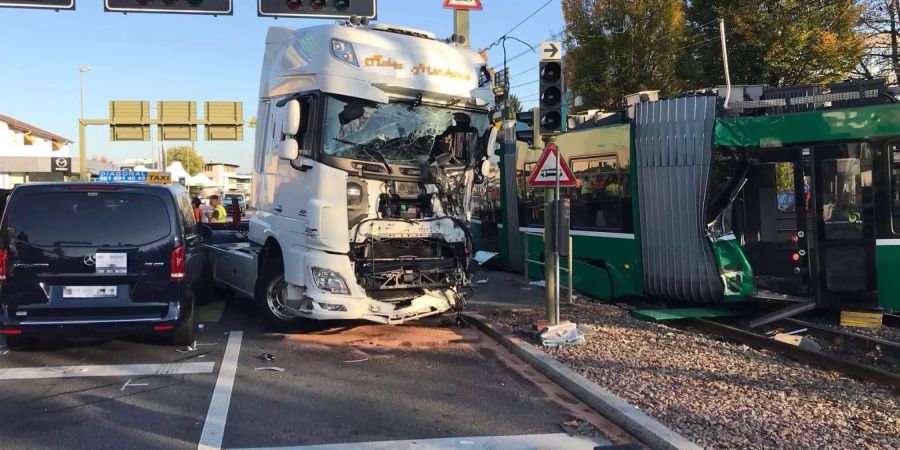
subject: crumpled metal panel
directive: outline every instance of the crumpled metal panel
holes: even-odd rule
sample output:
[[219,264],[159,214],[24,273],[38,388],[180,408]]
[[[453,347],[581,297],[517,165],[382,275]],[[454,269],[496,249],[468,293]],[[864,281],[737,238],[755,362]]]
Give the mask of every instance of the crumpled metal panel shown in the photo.
[[715,97],[707,96],[673,99],[637,104],[635,119],[635,140],[638,177],[640,228],[645,287],[649,294],[672,300],[705,303],[719,302],[723,299],[724,287],[720,278],[713,250],[705,229],[705,207],[712,154],[713,127],[716,109]]

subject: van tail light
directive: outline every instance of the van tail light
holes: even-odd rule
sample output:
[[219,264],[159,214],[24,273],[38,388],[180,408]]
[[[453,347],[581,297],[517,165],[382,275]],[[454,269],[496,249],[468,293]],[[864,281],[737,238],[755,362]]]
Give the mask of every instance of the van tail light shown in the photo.
[[7,276],[7,269],[8,255],[6,249],[0,249],[0,283],[2,283],[6,280]]
[[183,281],[185,274],[185,246],[180,246],[172,251],[170,260],[171,280],[175,282],[179,282]]
[[0,335],[21,335],[22,333],[22,329],[8,328],[0,330]]

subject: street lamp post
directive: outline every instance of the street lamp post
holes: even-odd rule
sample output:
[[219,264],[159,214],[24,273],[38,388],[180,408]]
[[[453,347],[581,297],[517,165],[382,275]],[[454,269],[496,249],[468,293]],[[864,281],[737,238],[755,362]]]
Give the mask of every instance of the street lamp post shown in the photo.
[[85,140],[86,138],[84,118],[84,90],[83,88],[84,74],[92,69],[90,66],[83,66],[79,68],[80,86],[80,105],[79,128],[79,166],[80,172],[79,177],[81,181],[86,181],[87,179],[86,145]]

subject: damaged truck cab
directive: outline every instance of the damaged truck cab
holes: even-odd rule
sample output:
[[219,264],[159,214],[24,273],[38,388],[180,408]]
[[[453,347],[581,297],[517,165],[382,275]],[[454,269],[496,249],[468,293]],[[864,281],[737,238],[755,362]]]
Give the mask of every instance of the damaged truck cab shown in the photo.
[[254,297],[262,316],[274,328],[290,328],[300,319],[362,319],[383,323],[398,323],[463,307],[470,282],[471,236],[468,226],[473,185],[480,181],[486,148],[493,147],[497,132],[488,119],[494,101],[485,60],[473,51],[418,30],[380,24],[371,26],[329,25],[296,30],[274,27],[268,31],[261,81],[252,194],[256,210],[251,216],[247,241],[210,244],[209,259],[215,281]]

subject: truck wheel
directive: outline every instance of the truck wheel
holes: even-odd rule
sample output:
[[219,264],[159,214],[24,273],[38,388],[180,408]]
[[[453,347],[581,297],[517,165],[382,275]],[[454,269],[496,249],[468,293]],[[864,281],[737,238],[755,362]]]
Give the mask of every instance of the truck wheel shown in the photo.
[[255,301],[259,314],[267,329],[277,332],[289,332],[298,331],[301,320],[289,313],[286,307],[287,285],[284,275],[284,270],[281,262],[265,262],[261,271],[255,294]]
[[187,314],[172,332],[171,343],[173,346],[182,347],[191,346],[194,344],[196,337],[196,333],[194,319],[194,300],[192,297],[187,305]]

